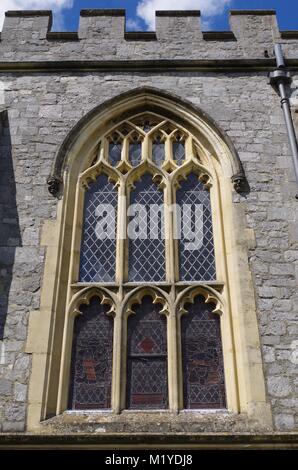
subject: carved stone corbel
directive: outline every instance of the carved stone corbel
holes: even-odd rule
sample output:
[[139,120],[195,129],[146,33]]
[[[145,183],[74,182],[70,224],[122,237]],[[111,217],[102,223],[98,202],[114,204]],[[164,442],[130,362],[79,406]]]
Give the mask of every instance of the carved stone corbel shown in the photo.
[[59,177],[55,175],[50,175],[47,179],[48,190],[52,196],[57,197],[59,193],[62,186],[62,179]]
[[233,175],[231,179],[235,190],[237,193],[241,193],[246,192],[249,190],[249,186],[246,178],[244,174],[243,173],[240,173]]

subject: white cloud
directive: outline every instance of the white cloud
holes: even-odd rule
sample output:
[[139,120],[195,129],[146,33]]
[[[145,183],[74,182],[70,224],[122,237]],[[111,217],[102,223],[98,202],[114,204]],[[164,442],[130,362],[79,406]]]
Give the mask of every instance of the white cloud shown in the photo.
[[200,10],[203,16],[211,17],[220,14],[224,11],[224,8],[232,3],[232,0],[141,0],[137,6],[137,15],[144,20],[149,30],[155,30],[155,10]]
[[10,10],[36,10],[49,9],[53,10],[54,14],[54,22],[57,27],[63,27],[63,21],[61,13],[62,9],[67,8],[71,8],[73,4],[74,0],[0,0],[0,30],[2,29],[3,21],[4,21],[5,11]]
[[207,31],[212,30],[212,22],[209,18],[208,20],[202,19],[201,21],[201,25],[202,31]]
[[126,22],[126,29],[130,31],[141,31],[142,29],[142,27],[139,21],[134,19],[129,18]]

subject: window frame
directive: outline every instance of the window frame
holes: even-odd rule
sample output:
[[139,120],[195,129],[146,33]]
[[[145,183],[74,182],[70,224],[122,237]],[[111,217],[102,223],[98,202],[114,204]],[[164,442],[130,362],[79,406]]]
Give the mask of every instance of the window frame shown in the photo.
[[[142,144],[142,159],[139,165],[123,172],[108,164],[108,135],[115,131],[116,125],[103,135],[99,135],[95,154],[89,156],[83,170],[80,174],[77,183],[71,251],[70,272],[68,286],[67,305],[71,304],[73,296],[87,288],[107,289],[111,294],[116,288],[119,298],[115,308],[114,343],[121,337],[120,346],[114,351],[113,364],[112,395],[112,411],[116,413],[125,410],[126,372],[127,319],[125,309],[125,291],[132,290],[129,294],[134,300],[134,291],[140,287],[143,294],[147,291],[148,282],[128,282],[128,239],[120,235],[127,227],[127,205],[130,200],[130,195],[136,181],[147,172],[159,179],[159,185],[164,191],[165,206],[170,205],[174,202],[180,178],[185,178],[191,173],[195,173],[210,192],[216,272],[216,281],[179,281],[178,266],[179,258],[178,243],[171,237],[165,239],[166,266],[166,282],[152,282],[148,287],[157,288],[167,301],[168,321],[168,362],[169,412],[183,411],[183,391],[180,308],[173,300],[181,295],[189,295],[189,288],[193,291],[200,287],[207,302],[212,299],[216,306],[216,311],[221,314],[221,330],[225,377],[227,410],[238,410],[235,368],[230,316],[225,293],[228,285],[223,253],[224,247],[221,216],[222,212],[218,181],[212,158],[193,135],[179,124],[172,132],[171,136],[181,132],[185,137],[185,162],[180,166],[174,164],[170,147],[171,137],[166,141],[165,166],[176,170],[168,172],[156,166],[149,157],[151,145],[150,136],[165,124],[165,119],[144,136]],[[118,188],[118,210],[116,254],[116,278],[115,283],[104,282],[100,283],[81,283],[77,281],[79,269],[84,206],[84,197],[89,181],[94,181],[102,173],[106,174]],[[64,342],[57,412],[60,413],[67,409],[67,401],[69,385],[69,365],[71,353],[72,333],[66,316]],[[165,209],[165,232],[174,234],[174,215]],[[127,164],[128,145],[124,142],[121,159]],[[116,127],[124,125],[122,120]]]

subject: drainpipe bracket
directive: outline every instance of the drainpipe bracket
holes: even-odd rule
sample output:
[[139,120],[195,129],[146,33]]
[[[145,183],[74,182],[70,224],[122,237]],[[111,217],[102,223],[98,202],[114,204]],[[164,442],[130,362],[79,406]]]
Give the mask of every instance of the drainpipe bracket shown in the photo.
[[279,83],[289,84],[292,81],[291,74],[290,72],[283,69],[278,69],[274,71],[269,73],[269,84],[275,88],[277,88]]

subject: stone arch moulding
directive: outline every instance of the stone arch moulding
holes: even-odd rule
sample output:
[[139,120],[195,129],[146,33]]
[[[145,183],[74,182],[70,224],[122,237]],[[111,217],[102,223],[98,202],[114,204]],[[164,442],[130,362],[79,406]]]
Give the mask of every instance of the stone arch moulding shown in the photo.
[[[242,164],[238,154],[230,138],[207,113],[198,107],[174,94],[151,87],[141,87],[116,96],[104,102],[87,113],[72,129],[63,142],[56,156],[51,173],[47,180],[49,192],[54,196],[61,195],[63,188],[64,172],[68,170],[71,165],[73,155],[77,155],[79,149],[83,144],[78,136],[87,132],[91,135],[100,127],[113,126],[115,112],[122,119],[145,109],[150,112],[150,107],[154,107],[155,113],[159,110],[165,117],[173,117],[177,123],[182,122],[191,130],[195,130],[203,142],[207,142],[210,149],[210,153],[218,158],[220,165],[224,164],[236,191],[240,193],[248,191],[248,185]],[[168,116],[165,116],[165,109],[167,112]]]

